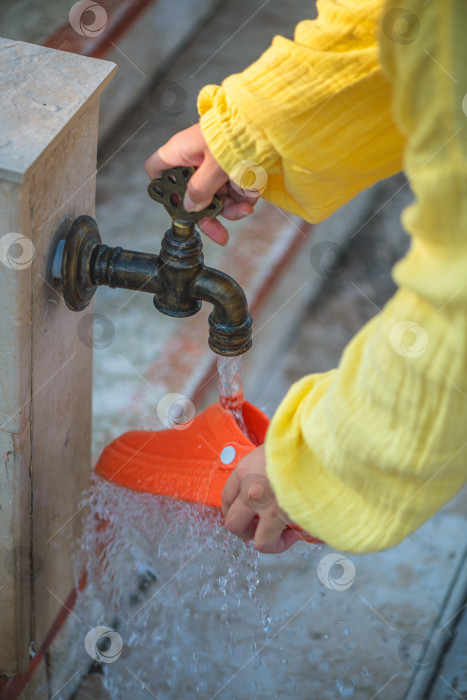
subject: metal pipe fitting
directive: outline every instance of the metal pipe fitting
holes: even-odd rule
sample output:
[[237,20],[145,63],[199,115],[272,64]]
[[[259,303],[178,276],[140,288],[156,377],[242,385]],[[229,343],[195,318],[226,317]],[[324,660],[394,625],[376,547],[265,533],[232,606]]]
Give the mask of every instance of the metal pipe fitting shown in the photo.
[[218,355],[241,355],[251,347],[251,333],[252,321],[243,290],[232,278],[222,272],[205,266],[201,238],[195,227],[195,222],[204,217],[217,215],[223,206],[217,198],[202,212],[186,212],[181,205],[189,178],[194,168],[173,168],[151,183],[148,188],[150,196],[163,204],[172,217],[172,226],[165,234],[159,255],[108,247],[102,243],[97,223],[90,216],[80,216],[74,221],[66,238],[58,241],[52,265],[52,275],[60,285],[65,302],[71,310],[80,311],[87,307],[98,287],[103,286],[148,292],[154,294],[154,306],[164,314],[176,317],[191,316],[199,311],[202,301],[210,302],[214,308],[209,317],[209,345]]
[[209,317],[209,344],[212,350],[221,355],[239,355],[247,351],[251,346],[252,319],[248,309],[247,301],[244,292],[234,279],[222,272],[205,266],[196,276],[191,287],[191,293],[194,298],[212,303],[214,307]]

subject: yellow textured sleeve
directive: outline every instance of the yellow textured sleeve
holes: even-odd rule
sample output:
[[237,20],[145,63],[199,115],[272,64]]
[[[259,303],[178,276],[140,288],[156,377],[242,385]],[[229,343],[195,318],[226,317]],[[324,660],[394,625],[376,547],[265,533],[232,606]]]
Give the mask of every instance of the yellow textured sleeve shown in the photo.
[[[381,312],[360,331],[346,348],[337,370],[305,377],[292,387],[274,416],[266,440],[267,470],[280,504],[301,527],[339,549],[356,552],[374,551],[394,545],[423,523],[461,488],[467,477],[467,97],[467,45],[464,34],[467,18],[466,0],[447,0],[427,3],[417,0],[387,2],[319,2],[320,19],[298,25],[295,43],[278,37],[259,61],[241,75],[229,77],[221,87],[207,87],[200,96],[201,123],[215,156],[228,172],[240,160],[254,160],[269,171],[267,198],[313,221],[321,219],[368,184],[397,170],[404,147],[404,164],[416,201],[404,212],[403,223],[412,238],[410,252],[393,270],[399,290]],[[374,25],[381,25],[381,60],[375,43]],[[384,64],[390,83],[381,72],[379,59]],[[393,123],[392,112],[403,136],[399,136]]]
[[[415,0],[396,0],[386,5],[381,39],[382,59],[393,81],[395,115],[407,141],[403,163],[416,199],[403,213],[403,222],[412,239],[410,251],[393,271],[400,289],[379,315],[366,325],[347,347],[338,368],[326,374],[307,376],[293,386],[274,416],[266,441],[268,472],[282,507],[305,529],[340,549],[357,552],[373,551],[394,545],[422,524],[460,489],[467,479],[467,205],[467,45],[463,34],[467,21],[467,5],[464,0],[427,3]],[[404,12],[405,34],[391,33],[391,22],[396,20]]]
[[201,127],[213,154],[223,168],[236,179],[235,173],[241,161],[251,161],[263,167],[268,175],[264,198],[312,222],[320,221],[369,185],[400,170],[404,141],[394,122],[391,104],[391,86],[380,65],[377,31],[384,0],[322,0],[317,3],[318,19],[302,21],[296,28],[294,42],[278,35],[268,50],[253,64],[241,73],[230,76],[219,86],[211,85],[204,88],[198,98]]

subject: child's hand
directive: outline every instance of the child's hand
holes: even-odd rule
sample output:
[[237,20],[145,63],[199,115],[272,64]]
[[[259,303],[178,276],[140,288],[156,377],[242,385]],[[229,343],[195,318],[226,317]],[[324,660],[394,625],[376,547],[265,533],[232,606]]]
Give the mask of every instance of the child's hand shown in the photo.
[[[198,167],[189,181],[184,202],[185,209],[189,211],[199,211],[208,205],[216,193],[224,203],[222,214],[226,219],[237,220],[252,213],[259,197],[255,192],[251,191],[244,195],[231,185],[228,174],[221,168],[209,150],[200,126],[197,124],[176,134],[146,161],[146,170],[151,180],[160,177],[163,171],[169,168],[182,165]],[[228,242],[229,237],[226,229],[217,219],[202,218],[199,223],[200,229],[207,235],[219,244],[224,245]]]
[[279,506],[266,473],[266,463],[264,446],[260,446],[242,459],[230,476],[224,487],[222,495],[222,508],[225,519],[225,527],[245,541],[253,539],[257,550],[264,553],[279,553],[284,551],[301,538],[297,531],[287,527],[291,522],[289,517]]

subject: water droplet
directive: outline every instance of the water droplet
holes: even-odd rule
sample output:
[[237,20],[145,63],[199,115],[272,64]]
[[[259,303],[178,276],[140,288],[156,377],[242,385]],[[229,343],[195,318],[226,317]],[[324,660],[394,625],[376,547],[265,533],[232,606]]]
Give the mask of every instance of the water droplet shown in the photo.
[[338,690],[341,697],[350,697],[354,695],[355,691],[355,690],[354,686],[350,684],[346,684],[345,682],[341,680],[337,680],[336,683],[336,687]]

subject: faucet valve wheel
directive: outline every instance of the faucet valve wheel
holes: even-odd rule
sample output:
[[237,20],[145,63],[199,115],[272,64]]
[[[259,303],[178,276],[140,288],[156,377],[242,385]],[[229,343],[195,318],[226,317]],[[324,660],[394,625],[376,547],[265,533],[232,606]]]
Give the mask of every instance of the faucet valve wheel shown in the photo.
[[218,197],[214,197],[211,203],[204,209],[198,212],[189,212],[184,209],[183,202],[189,180],[195,171],[195,167],[178,166],[165,171],[160,178],[153,180],[148,187],[148,192],[151,198],[164,206],[172,219],[172,221],[179,220],[192,223],[196,223],[201,219],[207,217],[211,218],[217,216],[222,210],[223,204]]

